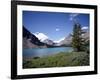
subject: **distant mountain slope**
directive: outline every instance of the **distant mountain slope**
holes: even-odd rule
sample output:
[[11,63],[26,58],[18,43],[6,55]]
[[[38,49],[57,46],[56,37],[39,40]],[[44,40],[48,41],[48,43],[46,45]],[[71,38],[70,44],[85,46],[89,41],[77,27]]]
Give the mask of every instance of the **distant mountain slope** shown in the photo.
[[38,46],[34,44],[31,42],[30,43],[30,39],[24,38],[23,39],[23,48],[38,48]]
[[31,33],[23,26],[23,48],[35,48],[42,47],[46,47],[46,44],[45,44],[41,42],[40,43],[40,39],[39,41],[38,38]]
[[54,45],[54,42],[51,40],[47,39],[42,42],[45,43],[49,45]]
[[[61,41],[60,42],[59,44],[63,46],[71,46],[72,39],[72,35],[70,34],[66,37],[65,38],[65,39]],[[86,42],[89,41],[89,31],[88,30],[86,31],[82,34],[82,38],[85,39]]]
[[65,38],[65,39],[61,41],[60,42],[59,44],[63,46],[70,46],[72,41],[72,35],[70,34],[66,37]]

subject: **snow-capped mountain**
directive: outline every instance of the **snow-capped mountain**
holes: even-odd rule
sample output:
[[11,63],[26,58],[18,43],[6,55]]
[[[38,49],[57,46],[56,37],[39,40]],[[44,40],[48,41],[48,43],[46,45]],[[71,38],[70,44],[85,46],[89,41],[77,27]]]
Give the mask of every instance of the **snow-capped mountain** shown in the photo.
[[[49,37],[43,33],[37,32],[33,34],[41,41],[39,42],[41,42],[48,45],[53,46],[71,46],[72,38],[72,34],[70,33],[69,35],[62,38],[57,41],[52,41],[54,40],[49,39]],[[82,33],[82,38],[86,39],[87,42],[89,39],[89,29],[86,27],[82,27],[83,35]]]
[[23,48],[40,48],[47,47],[47,45],[41,42],[40,41],[35,35],[34,35],[23,26]]
[[36,32],[34,35],[42,42],[48,44],[49,45],[53,45],[55,43],[51,40],[50,40],[48,36],[43,33]]
[[59,41],[54,41],[54,46],[61,46],[60,42],[64,40],[66,38],[64,37],[58,40]]
[[33,34],[42,42],[47,39],[48,39],[48,35],[47,37],[44,33],[37,32]]
[[53,42],[58,43],[59,43],[66,38],[64,37],[56,41]]

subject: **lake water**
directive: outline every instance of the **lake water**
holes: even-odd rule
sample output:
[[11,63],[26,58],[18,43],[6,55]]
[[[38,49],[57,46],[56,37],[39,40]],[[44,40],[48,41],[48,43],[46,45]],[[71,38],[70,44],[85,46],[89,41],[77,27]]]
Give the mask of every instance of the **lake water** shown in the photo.
[[39,57],[46,56],[59,53],[60,52],[69,52],[73,50],[71,47],[57,47],[53,48],[39,48],[27,49],[23,49],[23,56],[24,58],[28,58]]

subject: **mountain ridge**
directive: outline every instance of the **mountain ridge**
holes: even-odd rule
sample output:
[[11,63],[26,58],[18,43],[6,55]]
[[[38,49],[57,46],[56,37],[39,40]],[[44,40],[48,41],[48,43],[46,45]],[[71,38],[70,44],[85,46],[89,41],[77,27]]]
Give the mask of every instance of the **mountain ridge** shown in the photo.
[[46,47],[46,44],[43,43],[39,41],[39,40],[36,36],[31,33],[23,26],[23,48],[33,48]]
[[[65,36],[61,41],[60,39],[58,43],[57,43],[54,41],[48,38],[48,36],[43,34],[44,33],[41,33],[42,37],[38,38],[39,36],[41,35],[37,36],[39,35],[35,35],[33,34],[29,31],[23,26],[23,48],[43,48],[54,47],[67,46],[71,46],[72,38],[72,34],[70,34],[67,36]],[[84,33],[82,35],[83,38],[87,40],[85,41],[89,41],[89,30],[88,30],[84,31]],[[38,34],[40,34],[39,32]],[[43,38],[44,36],[44,40]],[[42,39],[42,40],[41,41],[41,39]]]

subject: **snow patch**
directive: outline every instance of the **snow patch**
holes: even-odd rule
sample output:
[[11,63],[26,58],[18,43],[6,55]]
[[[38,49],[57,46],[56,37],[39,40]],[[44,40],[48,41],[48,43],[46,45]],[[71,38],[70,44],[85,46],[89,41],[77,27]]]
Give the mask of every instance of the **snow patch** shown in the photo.
[[42,42],[47,39],[48,39],[48,35],[47,37],[44,33],[37,32],[33,34]]

